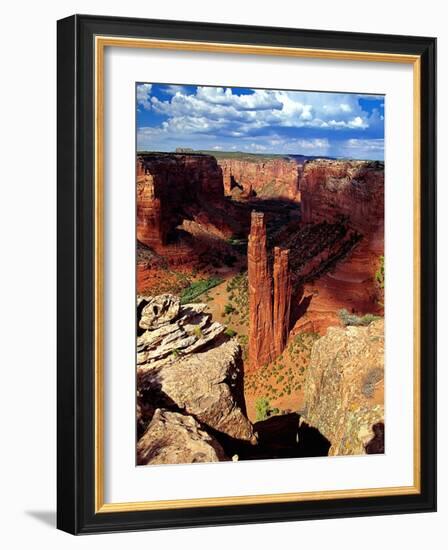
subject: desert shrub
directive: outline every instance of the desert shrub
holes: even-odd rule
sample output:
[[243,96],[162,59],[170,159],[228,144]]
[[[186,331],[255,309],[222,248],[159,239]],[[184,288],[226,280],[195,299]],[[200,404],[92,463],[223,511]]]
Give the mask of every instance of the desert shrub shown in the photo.
[[379,263],[377,271],[375,273],[375,279],[378,285],[381,289],[384,289],[385,274],[384,267],[384,256],[380,256],[379,259]]
[[222,283],[223,279],[219,277],[212,277],[208,279],[203,279],[192,283],[186,288],[182,292],[180,298],[181,304],[185,304],[189,303],[196,298],[208,290]]
[[263,398],[258,398],[255,403],[256,417],[256,421],[262,421],[268,418],[270,411],[270,405],[269,400],[265,397],[261,397]]
[[226,336],[231,337],[233,337],[237,335],[237,332],[234,330],[228,327],[229,328],[226,328],[225,332],[224,332]]
[[199,326],[195,326],[194,329],[194,335],[199,339],[203,338],[203,334],[201,328]]
[[376,320],[381,319],[381,317],[371,314],[367,314],[363,316],[359,316],[349,313],[346,309],[342,309],[338,311],[338,315],[345,326],[366,326]]
[[229,304],[225,304],[224,309],[224,313],[227,314],[227,315],[232,313],[235,312],[235,308],[230,304],[228,303]]
[[383,373],[383,369],[377,367],[368,371],[363,381],[361,390],[364,395],[369,398],[373,397],[375,387],[378,382],[383,379],[384,374]]

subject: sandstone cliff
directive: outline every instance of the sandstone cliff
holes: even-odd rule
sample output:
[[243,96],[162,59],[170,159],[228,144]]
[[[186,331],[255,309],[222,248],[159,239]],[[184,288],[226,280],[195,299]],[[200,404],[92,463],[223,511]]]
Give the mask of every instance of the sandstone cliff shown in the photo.
[[225,201],[222,172],[214,157],[208,155],[151,153],[137,156],[137,240],[157,251],[162,251],[167,258],[191,254],[188,243],[183,243],[177,229],[184,221],[195,222],[206,232],[221,237],[229,237],[239,226],[228,213],[231,206]]
[[384,164],[376,161],[325,160],[321,159],[305,163],[300,180],[300,185],[302,216],[302,221],[308,223],[331,222],[344,217],[348,219],[351,227],[363,233],[372,233],[384,227]]
[[259,197],[271,197],[288,199],[294,201],[300,201],[298,185],[301,166],[294,161],[286,159],[259,160],[261,161],[219,158],[218,163],[222,170],[225,191],[226,195],[249,197],[255,195]]
[[295,331],[308,330],[324,334],[328,326],[339,324],[337,311],[344,308],[359,315],[370,313],[381,314],[383,310],[384,295],[376,280],[376,275],[381,266],[381,258],[384,254],[384,163],[369,161],[328,160],[320,159],[306,162],[303,167],[300,183],[302,220],[303,226],[300,232],[290,238],[286,236],[286,246],[293,251],[301,250],[292,259],[292,270],[305,283],[304,296],[309,302]]
[[384,320],[377,320],[366,327],[350,326],[346,328],[330,327],[325,336],[316,341],[313,347],[305,383],[305,408],[302,421],[320,431],[332,444],[328,455],[354,455],[369,452],[383,452],[383,441],[378,441],[384,432]]
[[266,225],[263,213],[252,212],[251,221],[251,228],[248,243],[248,282],[249,304],[249,356],[251,368],[257,368],[270,362],[282,352],[286,344],[289,331],[291,294],[292,288],[289,266],[289,250],[283,250],[278,247],[274,249],[273,272],[271,271],[268,260]]
[[[151,415],[156,408],[178,413],[191,418],[200,425],[200,429],[211,434],[249,443],[256,443],[252,426],[245,414],[245,405],[242,390],[242,368],[241,349],[236,339],[227,337],[224,333],[225,327],[219,323],[213,322],[210,315],[205,313],[206,304],[194,304],[180,305],[178,297],[167,294],[155,297],[139,297],[137,314],[140,331],[137,341],[137,363],[138,431],[140,435],[150,428]],[[186,421],[182,420],[182,427],[176,426],[176,432],[183,429]],[[147,446],[144,439],[140,445]]]

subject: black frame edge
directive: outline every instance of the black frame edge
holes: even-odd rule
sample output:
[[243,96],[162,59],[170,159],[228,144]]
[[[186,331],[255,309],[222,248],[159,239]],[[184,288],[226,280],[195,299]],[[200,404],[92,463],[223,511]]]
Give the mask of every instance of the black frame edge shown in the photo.
[[77,104],[77,16],[73,16],[57,22],[57,227],[57,439],[57,528],[73,534],[77,533],[77,494],[76,409],[76,353],[76,243],[76,198]]
[[[436,511],[436,404],[435,400],[436,368],[436,172],[435,168],[436,154],[436,38],[261,27],[178,21],[167,21],[81,15],[74,15],[58,22],[58,501],[57,524],[59,529],[76,534],[286,521],[424,512]],[[94,137],[93,110],[94,103],[93,58],[92,40],[95,34],[243,43],[414,54],[421,56],[422,82],[421,136],[422,170],[421,233],[422,261],[421,316],[422,362],[421,374],[422,392],[422,493],[409,495],[312,502],[249,505],[94,514],[94,405],[93,341],[94,311],[93,279],[94,271],[93,151]]]

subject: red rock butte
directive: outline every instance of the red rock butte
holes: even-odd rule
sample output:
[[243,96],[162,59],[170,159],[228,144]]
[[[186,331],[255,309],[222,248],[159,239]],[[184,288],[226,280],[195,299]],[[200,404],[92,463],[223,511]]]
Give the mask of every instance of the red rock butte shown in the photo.
[[251,368],[255,369],[270,362],[281,354],[286,344],[289,330],[291,293],[291,280],[289,268],[289,250],[283,250],[278,247],[274,249],[273,277],[270,269],[268,260],[266,226],[264,214],[254,211],[251,215],[251,228],[248,243],[248,272],[249,294],[249,360]]

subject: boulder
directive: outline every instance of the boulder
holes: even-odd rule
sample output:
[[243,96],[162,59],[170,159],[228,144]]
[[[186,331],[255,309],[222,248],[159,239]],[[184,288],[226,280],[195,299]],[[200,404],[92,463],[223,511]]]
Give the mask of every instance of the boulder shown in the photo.
[[165,410],[157,409],[154,414],[146,430],[137,443],[137,465],[214,462],[228,460],[221,446],[215,438],[202,429],[199,423],[192,417]]
[[[306,423],[319,430],[331,443],[329,455],[348,455],[365,454],[371,448],[379,449],[383,448],[378,439],[378,434],[384,435],[384,320],[373,321],[369,326],[330,327],[325,336],[316,341],[313,347],[305,381],[305,409],[301,421]],[[375,446],[368,445],[376,437]]]
[[158,296],[145,298],[140,297],[137,302],[140,307],[145,303],[141,311],[139,323],[140,328],[145,329],[156,329],[165,326],[178,316],[180,307],[180,302],[179,298],[170,294],[163,294]]
[[159,402],[161,406],[173,407],[193,416],[205,426],[232,438],[255,443],[256,439],[250,422],[245,415],[241,407],[243,395],[240,388],[242,372],[241,350],[236,338],[222,342],[209,350],[180,357],[170,363],[163,364],[156,368],[138,370],[138,385],[144,391],[148,390],[159,395]]

